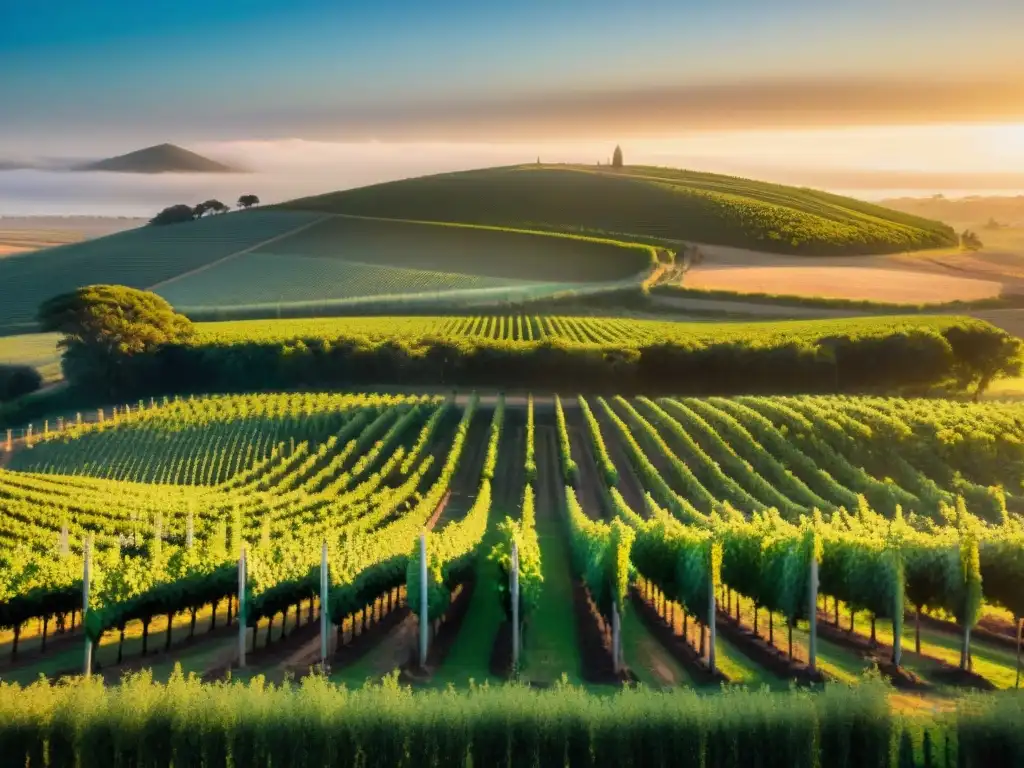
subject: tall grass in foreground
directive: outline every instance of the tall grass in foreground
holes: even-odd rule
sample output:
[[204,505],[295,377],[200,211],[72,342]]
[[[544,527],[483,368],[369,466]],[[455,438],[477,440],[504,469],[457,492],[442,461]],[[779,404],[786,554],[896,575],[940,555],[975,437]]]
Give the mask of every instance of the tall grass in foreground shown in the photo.
[[[600,697],[562,684],[540,692],[512,685],[497,688],[477,687],[467,691],[413,692],[390,679],[380,686],[347,691],[316,677],[274,688],[259,678],[248,684],[207,684],[175,674],[165,686],[140,673],[109,689],[96,680],[57,684],[37,683],[26,688],[0,683],[0,765],[5,766],[240,766],[593,766],[885,766],[897,759],[901,739],[897,717],[889,712],[885,686],[871,680],[856,687],[831,686],[821,693],[726,692],[715,697],[689,691],[657,692],[640,688]],[[1002,765],[1018,764],[1020,703],[1012,703],[1012,713],[994,699],[970,699],[962,712],[970,754],[961,755],[961,765],[978,765],[975,755]],[[938,758],[948,751],[945,730],[935,727]]]

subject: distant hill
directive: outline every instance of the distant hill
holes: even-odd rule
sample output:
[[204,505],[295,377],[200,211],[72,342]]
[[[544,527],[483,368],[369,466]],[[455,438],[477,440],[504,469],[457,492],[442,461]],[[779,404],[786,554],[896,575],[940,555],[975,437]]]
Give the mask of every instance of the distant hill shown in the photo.
[[126,154],[77,166],[74,170],[85,171],[100,171],[130,173],[233,173],[239,170],[172,144],[165,143]]
[[604,166],[538,165],[533,164],[414,178],[290,201],[278,208],[417,220],[469,223],[625,236],[654,243],[686,241],[813,256],[879,254],[954,245],[957,241],[953,229],[941,223],[850,198],[819,191],[706,173],[656,167],[630,166],[616,170]]

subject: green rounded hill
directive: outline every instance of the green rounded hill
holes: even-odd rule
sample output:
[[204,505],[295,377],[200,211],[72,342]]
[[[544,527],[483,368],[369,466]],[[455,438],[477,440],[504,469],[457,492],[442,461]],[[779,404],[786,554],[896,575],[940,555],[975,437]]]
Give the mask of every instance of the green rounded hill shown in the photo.
[[420,177],[289,201],[279,208],[395,218],[597,233],[654,241],[685,241],[816,256],[888,253],[954,245],[957,237],[947,225],[850,198],[819,191],[714,174],[644,166],[629,166],[619,169],[597,166],[551,165],[525,165]]

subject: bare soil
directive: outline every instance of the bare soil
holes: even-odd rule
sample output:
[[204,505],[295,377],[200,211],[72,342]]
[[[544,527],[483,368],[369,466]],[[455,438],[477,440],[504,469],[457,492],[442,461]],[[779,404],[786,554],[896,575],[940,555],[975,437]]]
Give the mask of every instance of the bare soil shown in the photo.
[[[834,643],[844,646],[861,654],[866,660],[876,662],[883,673],[893,681],[894,685],[904,688],[920,688],[928,686],[907,669],[895,667],[891,661],[893,650],[891,646],[880,643],[872,644],[869,638],[862,635],[844,630],[835,626],[830,615],[819,610],[817,624],[819,635]],[[939,668],[935,676],[950,684],[982,690],[994,690],[992,683],[979,675],[971,672],[966,672],[940,659],[922,654],[921,658],[926,658]]]
[[707,664],[693,647],[682,637],[676,634],[673,629],[658,613],[655,607],[643,597],[635,586],[630,589],[631,602],[639,617],[648,630],[688,673],[697,684],[712,684],[730,681],[720,670],[712,673]]
[[820,671],[812,672],[806,663],[794,659],[790,659],[787,654],[757,635],[719,607],[716,616],[716,631],[727,639],[740,651],[758,665],[782,679],[792,679],[803,685],[825,682]]
[[734,291],[742,293],[762,293],[837,298],[911,304],[977,300],[1000,296],[1004,284],[998,280],[956,276],[951,274],[935,274],[907,269],[860,267],[843,267],[826,265],[802,266],[749,266],[741,267],[702,265],[692,269],[683,281],[687,287]]
[[472,569],[468,578],[453,591],[451,601],[448,608],[439,620],[440,624],[434,632],[429,642],[426,669],[421,668],[414,654],[401,669],[401,682],[422,682],[429,678],[433,671],[442,666],[458,635],[459,631],[469,609],[473,592],[476,587],[476,572]]

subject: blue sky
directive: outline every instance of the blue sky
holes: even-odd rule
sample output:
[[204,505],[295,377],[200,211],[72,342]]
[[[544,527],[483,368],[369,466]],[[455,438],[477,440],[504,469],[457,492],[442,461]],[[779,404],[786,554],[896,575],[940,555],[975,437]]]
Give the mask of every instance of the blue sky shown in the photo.
[[206,4],[145,0],[0,0],[0,151],[80,152],[158,141],[220,141],[295,137],[321,140],[482,138],[509,141],[525,135],[561,138],[582,131],[598,136],[602,122],[616,135],[652,133],[699,123],[701,127],[858,122],[1024,119],[1024,100],[1012,98],[1015,86],[1024,91],[1024,3],[1019,0],[822,0],[616,1],[520,0],[514,3],[454,0],[407,2],[219,0]]

